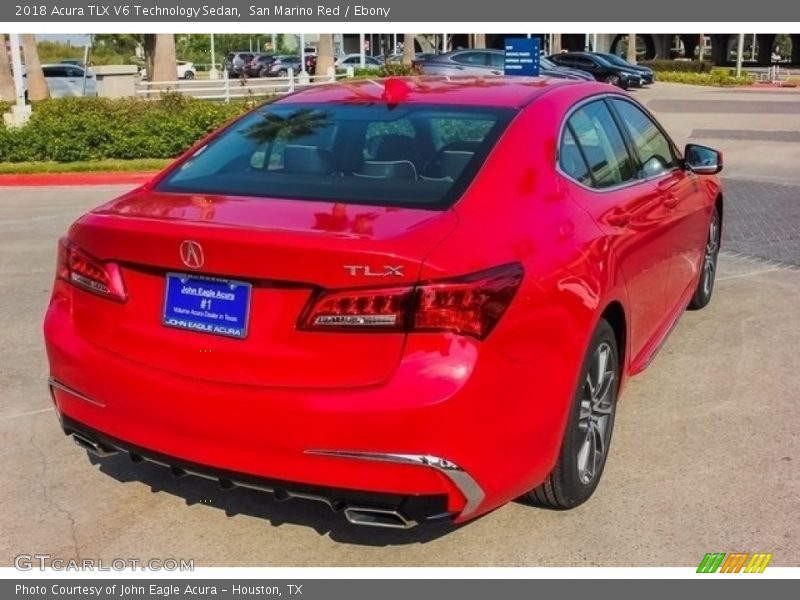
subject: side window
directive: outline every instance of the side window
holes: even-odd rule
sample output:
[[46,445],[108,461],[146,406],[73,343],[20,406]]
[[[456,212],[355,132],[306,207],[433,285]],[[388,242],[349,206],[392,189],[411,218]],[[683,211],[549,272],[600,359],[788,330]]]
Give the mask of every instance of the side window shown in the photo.
[[466,64],[479,66],[483,66],[487,65],[485,53],[475,52],[464,52],[453,57],[453,61],[462,64]]
[[603,100],[597,100],[581,107],[572,114],[568,121],[568,125],[589,167],[592,187],[603,188],[615,186],[634,179],[635,175],[632,162],[622,136],[608,108]]
[[55,67],[43,67],[43,73],[45,77],[67,77],[66,70],[64,67],[53,66]]
[[505,64],[505,59],[504,54],[494,53],[489,54],[490,65],[494,68],[504,68]]
[[592,179],[587,166],[580,149],[577,144],[569,128],[566,128],[564,132],[559,150],[559,166],[565,173],[577,181],[585,185],[592,185]]
[[674,153],[670,142],[648,115],[638,107],[628,101],[613,99],[613,104],[630,136],[641,164],[640,177],[652,177],[668,171],[677,166],[677,158]]

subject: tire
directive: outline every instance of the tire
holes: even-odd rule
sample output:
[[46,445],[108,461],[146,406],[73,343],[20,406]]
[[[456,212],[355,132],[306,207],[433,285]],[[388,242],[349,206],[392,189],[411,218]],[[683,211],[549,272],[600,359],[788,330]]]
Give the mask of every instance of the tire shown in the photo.
[[196,77],[195,76],[194,72],[190,71],[187,71],[185,74],[185,79],[188,80],[192,80]]
[[717,267],[717,261],[721,243],[721,219],[719,207],[715,206],[709,224],[708,233],[704,250],[703,265],[697,287],[693,296],[688,306],[688,310],[698,310],[704,308],[710,301],[713,293]]
[[278,77],[287,77],[288,75],[288,70],[284,69],[280,69],[278,72]]
[[604,78],[604,82],[615,86],[619,86],[620,84],[620,79],[618,75],[614,74],[609,74]]
[[[554,468],[545,481],[526,495],[524,499],[535,505],[559,510],[570,509],[578,506],[590,498],[597,487],[605,465],[611,440],[616,410],[620,376],[619,355],[614,331],[607,321],[601,320],[597,326],[591,340],[581,369],[581,373],[570,411],[558,460]],[[598,374],[602,368],[603,377],[598,380]]]

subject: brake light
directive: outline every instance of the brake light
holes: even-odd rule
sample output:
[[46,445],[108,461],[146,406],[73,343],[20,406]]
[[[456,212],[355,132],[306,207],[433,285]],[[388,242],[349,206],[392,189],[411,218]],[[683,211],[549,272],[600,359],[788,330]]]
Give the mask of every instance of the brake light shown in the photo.
[[363,290],[325,292],[316,298],[300,321],[300,328],[305,330],[364,331],[448,331],[483,339],[491,332],[511,302],[522,280],[523,270],[521,264],[514,263],[454,279],[424,283],[416,286]]
[[116,263],[103,262],[93,257],[65,238],[62,238],[59,243],[58,254],[57,277],[75,286],[101,296],[123,302],[126,301],[127,296],[119,267]]

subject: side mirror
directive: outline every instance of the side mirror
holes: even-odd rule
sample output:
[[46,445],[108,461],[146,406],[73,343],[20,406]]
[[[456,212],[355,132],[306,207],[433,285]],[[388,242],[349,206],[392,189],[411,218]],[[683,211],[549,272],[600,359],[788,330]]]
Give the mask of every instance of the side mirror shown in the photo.
[[686,168],[695,173],[700,174],[715,174],[720,172],[723,167],[723,158],[721,152],[705,146],[694,144],[687,144],[685,148],[684,157],[684,164]]

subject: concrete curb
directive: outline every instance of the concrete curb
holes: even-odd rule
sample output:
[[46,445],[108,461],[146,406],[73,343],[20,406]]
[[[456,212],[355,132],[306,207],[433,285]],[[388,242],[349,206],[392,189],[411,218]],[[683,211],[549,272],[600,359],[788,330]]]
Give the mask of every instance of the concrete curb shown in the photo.
[[141,184],[151,179],[158,171],[146,172],[92,172],[58,173],[16,174],[0,174],[0,186],[30,186],[34,187],[57,186],[77,186],[110,185]]

